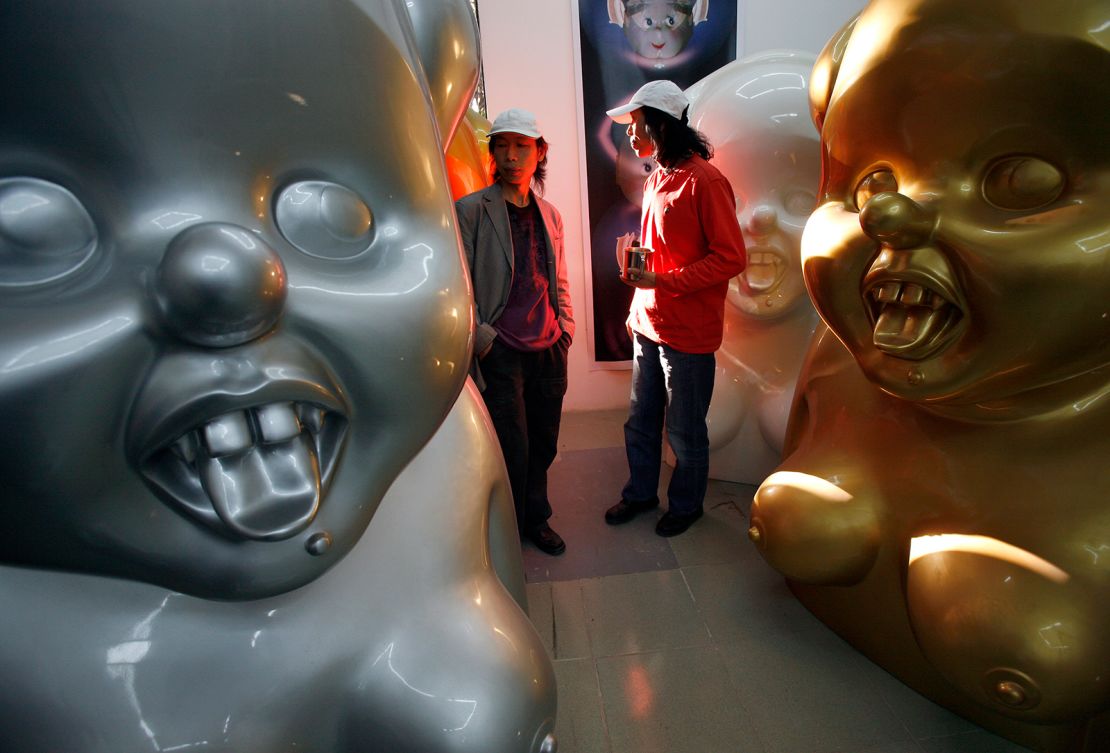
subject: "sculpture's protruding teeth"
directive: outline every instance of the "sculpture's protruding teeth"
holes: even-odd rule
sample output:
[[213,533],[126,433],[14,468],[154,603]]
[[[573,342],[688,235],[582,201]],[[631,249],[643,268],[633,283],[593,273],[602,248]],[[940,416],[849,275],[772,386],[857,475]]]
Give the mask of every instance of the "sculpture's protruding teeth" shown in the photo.
[[906,282],[903,286],[899,301],[906,305],[920,305],[923,301],[927,291],[921,286]]
[[210,457],[220,457],[243,451],[252,446],[253,442],[247,415],[244,411],[236,411],[222,416],[206,424],[203,428],[203,441]]
[[292,403],[274,403],[257,408],[254,412],[263,442],[272,443],[286,441],[298,435],[301,431],[301,426],[293,407]]
[[881,285],[876,288],[874,294],[876,300],[882,303],[889,303],[897,300],[901,288],[901,284],[896,282],[888,282]]
[[173,453],[186,463],[191,464],[195,461],[197,449],[197,438],[195,432],[187,432],[178,439],[172,446]]
[[325,414],[325,410],[316,406],[305,403],[299,403],[297,406],[297,413],[302,423],[315,435],[319,434],[323,425]]

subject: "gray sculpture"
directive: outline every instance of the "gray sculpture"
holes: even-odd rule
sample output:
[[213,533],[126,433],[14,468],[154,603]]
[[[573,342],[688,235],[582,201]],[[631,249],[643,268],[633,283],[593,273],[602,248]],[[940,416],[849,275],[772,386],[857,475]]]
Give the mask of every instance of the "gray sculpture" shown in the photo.
[[523,582],[504,472],[479,402],[465,382],[472,314],[441,153],[475,85],[478,37],[464,0],[272,2],[99,0],[94,3],[6,3],[0,11],[0,60],[8,75],[0,126],[0,473],[4,481],[0,559],[0,749],[25,752],[178,750],[233,751],[551,751],[555,693],[550,665],[522,610]]

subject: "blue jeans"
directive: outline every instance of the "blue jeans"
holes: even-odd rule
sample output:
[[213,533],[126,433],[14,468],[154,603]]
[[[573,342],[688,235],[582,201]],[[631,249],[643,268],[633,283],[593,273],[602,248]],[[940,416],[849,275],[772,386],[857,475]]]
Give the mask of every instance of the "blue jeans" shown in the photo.
[[669,511],[678,515],[689,515],[701,510],[707,486],[709,444],[706,420],[715,377],[715,358],[713,353],[696,354],[684,353],[634,333],[633,374],[629,417],[624,426],[625,442],[630,475],[621,496],[631,502],[645,502],[657,497],[662,453],[662,433],[665,425],[669,442],[676,457],[676,465],[667,491]]

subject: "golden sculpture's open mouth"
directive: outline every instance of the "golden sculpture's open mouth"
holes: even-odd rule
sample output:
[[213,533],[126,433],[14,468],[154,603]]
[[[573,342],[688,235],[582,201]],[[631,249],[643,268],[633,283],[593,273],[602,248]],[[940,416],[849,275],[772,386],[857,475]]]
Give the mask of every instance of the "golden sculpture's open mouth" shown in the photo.
[[174,438],[153,450],[142,465],[143,476],[162,494],[209,523],[241,537],[258,540],[282,540],[304,529],[316,516],[324,489],[335,467],[346,434],[347,420],[339,413],[312,402],[278,401],[241,406],[173,434]]
[[895,357],[910,360],[921,360],[936,354],[950,342],[958,324],[963,318],[963,311],[953,300],[955,296],[939,290],[923,280],[907,280],[881,274],[875,275],[869,274],[865,282],[864,295],[873,328],[873,344],[878,350]]

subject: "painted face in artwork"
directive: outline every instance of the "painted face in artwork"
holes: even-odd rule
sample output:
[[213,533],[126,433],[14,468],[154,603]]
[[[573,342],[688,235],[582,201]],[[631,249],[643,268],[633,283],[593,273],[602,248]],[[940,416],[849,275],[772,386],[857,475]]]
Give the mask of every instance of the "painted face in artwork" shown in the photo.
[[[853,354],[870,380],[896,396],[940,405],[965,406],[1057,389],[1110,364],[1110,149],[1106,103],[1110,98],[1110,56],[1082,29],[1049,37],[1022,28],[998,26],[966,43],[967,33],[933,19],[867,45],[868,28],[855,28],[851,47],[839,67],[835,96],[816,90],[824,147],[823,187],[803,239],[803,271],[819,312]],[[1045,6],[1043,24],[1056,23]]]
[[647,59],[663,59],[675,57],[685,48],[693,33],[695,25],[705,20],[708,10],[708,0],[609,0],[610,22],[621,26],[629,45],[636,54]]
[[66,16],[72,27],[36,44],[3,36],[6,55],[24,74],[24,85],[10,95],[0,127],[0,411],[6,429],[0,442],[0,469],[5,480],[0,561],[119,575],[198,595],[232,599],[257,597],[294,588],[321,574],[357,542],[391,482],[444,418],[465,377],[470,306],[442,171],[420,168],[443,159],[426,95],[403,52],[380,31],[397,20],[369,18],[352,5],[344,33],[318,24],[274,23],[272,36],[181,32],[196,25],[188,3],[176,3],[118,25],[82,24],[80,12]]
[[629,202],[637,207],[642,206],[644,184],[648,176],[654,171],[656,164],[649,154],[645,156],[641,156],[634,151],[628,138],[621,138],[618,143],[616,162],[616,181],[623,195]]

